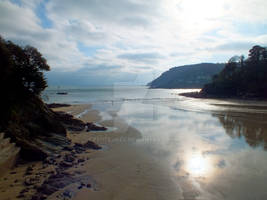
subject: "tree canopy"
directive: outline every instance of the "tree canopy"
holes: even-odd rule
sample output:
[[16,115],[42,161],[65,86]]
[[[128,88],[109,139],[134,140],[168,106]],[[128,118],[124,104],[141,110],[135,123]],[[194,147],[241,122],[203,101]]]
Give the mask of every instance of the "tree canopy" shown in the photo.
[[201,92],[207,95],[211,95],[233,97],[244,97],[267,98],[267,49],[258,45],[256,45],[249,50],[249,54],[247,59],[244,59],[244,56],[235,56],[231,58],[220,73],[214,76],[212,82],[205,85]]
[[17,105],[18,103],[22,104],[30,98],[35,97],[39,97],[40,93],[47,87],[47,83],[43,73],[43,71],[47,71],[51,69],[50,68],[46,61],[46,60],[36,48],[29,46],[22,47],[13,43],[13,42],[4,40],[0,35],[0,82],[1,100],[0,104],[1,112],[1,123],[4,117],[6,118],[11,112],[13,107]]

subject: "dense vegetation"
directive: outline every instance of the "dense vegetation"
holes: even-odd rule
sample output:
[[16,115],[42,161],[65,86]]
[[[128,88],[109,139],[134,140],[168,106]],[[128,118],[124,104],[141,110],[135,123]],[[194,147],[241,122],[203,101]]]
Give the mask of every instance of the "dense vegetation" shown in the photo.
[[2,92],[0,105],[1,111],[0,126],[2,127],[6,125],[7,121],[15,117],[13,112],[15,108],[26,103],[34,97],[38,97],[43,90],[47,87],[47,84],[42,71],[46,71],[50,69],[46,61],[39,52],[35,48],[30,46],[22,47],[15,44],[10,41],[6,41],[0,37],[0,91]]
[[31,159],[42,159],[57,148],[59,144],[68,144],[68,140],[66,138],[66,131],[63,125],[57,119],[57,114],[47,107],[43,102],[40,97],[41,92],[48,86],[42,72],[50,69],[44,57],[33,47],[28,46],[24,47],[21,47],[9,41],[4,40],[0,36],[0,89],[1,93],[0,108],[0,131],[5,132],[5,136],[11,138],[11,140],[21,147],[21,154],[24,158]]
[[159,77],[148,84],[151,88],[201,88],[206,84],[212,80],[212,76],[218,73],[223,69],[224,65],[225,64],[200,63],[202,64],[189,65],[171,68],[171,69],[165,72]]
[[267,98],[267,49],[258,45],[249,50],[249,54],[247,59],[244,59],[244,56],[235,56],[231,58],[220,73],[214,76],[212,82],[205,85],[201,92],[204,95],[211,95],[225,97],[231,97],[254,98]]

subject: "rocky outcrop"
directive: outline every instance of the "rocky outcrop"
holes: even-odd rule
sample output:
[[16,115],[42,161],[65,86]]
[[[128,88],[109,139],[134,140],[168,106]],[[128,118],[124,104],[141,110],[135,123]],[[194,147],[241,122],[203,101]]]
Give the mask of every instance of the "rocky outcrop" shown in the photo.
[[63,126],[68,130],[73,131],[88,131],[86,132],[93,131],[106,131],[107,129],[107,128],[102,126],[98,126],[93,123],[89,122],[86,123],[80,120],[75,118],[71,115],[67,113],[59,111],[54,113],[56,114],[56,119],[61,122],[62,122]]
[[87,122],[86,125],[86,130],[87,132],[92,131],[106,131],[107,129],[107,128],[102,126],[98,126],[93,123]]
[[[49,156],[60,153],[64,149],[69,147],[70,141],[66,136],[66,130],[73,131],[103,131],[107,129],[105,127],[99,126],[89,122],[86,123],[80,120],[75,118],[71,115],[63,112],[55,112],[52,110],[38,98],[33,98],[32,100],[18,107],[12,111],[14,113],[12,117],[5,128],[6,136],[10,138],[12,142],[17,143],[15,144],[21,148],[20,154],[24,160],[42,160]],[[58,106],[60,105],[54,105],[51,107]]]
[[17,143],[15,144],[21,148],[20,154],[23,159],[30,160],[41,160],[52,154],[57,153],[70,143],[66,136],[66,130],[62,123],[58,121],[57,114],[47,107],[41,100],[37,98],[33,98],[22,106],[18,106],[12,110],[13,114],[11,118],[8,122],[5,128],[6,136],[10,138],[12,142]]
[[50,103],[52,104],[46,104],[48,108],[54,108],[67,107],[72,106],[68,104],[54,103]]
[[83,131],[85,129],[85,125],[87,125],[82,121],[73,117],[73,116],[69,114],[64,112],[58,111],[59,112],[55,112],[55,116],[56,120],[61,122],[65,128],[71,131]]

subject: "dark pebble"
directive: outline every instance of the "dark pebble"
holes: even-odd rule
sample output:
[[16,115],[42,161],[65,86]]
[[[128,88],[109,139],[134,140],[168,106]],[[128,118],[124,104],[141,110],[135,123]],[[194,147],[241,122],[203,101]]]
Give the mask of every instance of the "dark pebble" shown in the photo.
[[62,193],[64,197],[72,198],[70,197],[72,197],[72,193],[69,191],[67,190]]
[[83,159],[78,159],[78,163],[81,163],[86,161]]
[[72,167],[72,163],[67,162],[63,161],[60,162],[60,167],[65,168],[67,168]]
[[64,161],[68,162],[72,162],[76,159],[70,154],[66,154],[63,159]]

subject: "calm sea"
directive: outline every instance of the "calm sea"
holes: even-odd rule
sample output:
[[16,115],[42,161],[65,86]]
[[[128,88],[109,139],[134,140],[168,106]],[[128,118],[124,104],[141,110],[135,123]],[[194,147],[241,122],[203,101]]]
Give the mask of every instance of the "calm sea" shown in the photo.
[[[168,90],[166,89],[150,89],[145,86],[104,86],[100,87],[75,88],[62,88],[46,89],[43,94],[43,98],[46,102],[51,103],[68,103],[72,104],[95,103],[106,102],[135,101],[160,101],[177,100],[177,98],[181,98],[177,94],[181,92],[187,91],[189,90],[175,89]],[[58,95],[57,92],[67,92],[67,95]],[[195,91],[194,89],[189,91]]]

